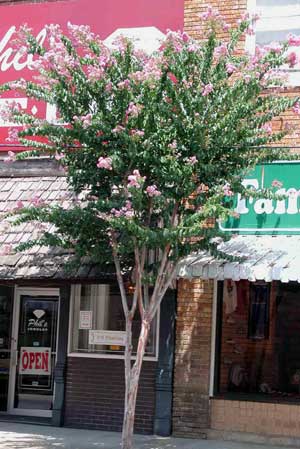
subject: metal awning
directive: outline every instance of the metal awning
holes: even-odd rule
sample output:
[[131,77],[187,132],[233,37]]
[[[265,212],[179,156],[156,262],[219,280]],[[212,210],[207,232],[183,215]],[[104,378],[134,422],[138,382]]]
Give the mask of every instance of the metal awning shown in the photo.
[[241,260],[233,262],[226,260],[218,259],[206,253],[202,252],[190,256],[181,261],[178,268],[177,277],[190,278],[216,279],[218,280],[231,279],[235,280],[246,279],[253,282],[257,280],[286,282],[293,281],[300,282],[300,236],[292,235],[282,235],[274,236],[266,235],[262,236],[245,235],[233,237],[228,241],[219,245],[217,248],[226,254],[239,257]]

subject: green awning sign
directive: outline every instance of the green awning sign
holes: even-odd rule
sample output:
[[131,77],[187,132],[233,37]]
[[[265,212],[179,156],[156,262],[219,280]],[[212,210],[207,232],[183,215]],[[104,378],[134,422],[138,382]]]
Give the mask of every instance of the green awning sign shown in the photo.
[[220,227],[223,231],[244,234],[300,234],[300,161],[298,162],[282,162],[259,165],[244,179],[243,183],[244,187],[256,189],[269,188],[273,185],[277,186],[275,190],[277,195],[287,195],[286,199],[266,199],[244,198],[239,194],[233,199],[233,208],[236,213],[236,217],[231,217],[225,222],[220,223]]

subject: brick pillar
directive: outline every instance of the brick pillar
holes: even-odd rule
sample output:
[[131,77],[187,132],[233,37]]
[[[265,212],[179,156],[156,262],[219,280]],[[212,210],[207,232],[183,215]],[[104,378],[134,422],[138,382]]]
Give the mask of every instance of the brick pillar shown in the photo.
[[178,436],[195,437],[206,437],[206,430],[209,426],[209,390],[210,368],[211,336],[212,307],[213,297],[213,281],[200,279],[190,280],[180,279],[178,283],[178,302],[176,332],[175,366],[174,381],[173,420],[173,434]]

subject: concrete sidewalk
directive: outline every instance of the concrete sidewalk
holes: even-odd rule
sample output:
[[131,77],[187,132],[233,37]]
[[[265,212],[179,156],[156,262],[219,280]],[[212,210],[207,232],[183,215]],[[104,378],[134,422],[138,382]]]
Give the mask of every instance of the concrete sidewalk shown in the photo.
[[[4,422],[0,422],[0,449],[120,449],[120,434],[116,433],[63,428]],[[183,439],[140,436],[135,436],[135,449],[268,449],[282,449],[278,446],[267,446],[244,443],[238,443],[227,441],[205,440],[191,440]]]

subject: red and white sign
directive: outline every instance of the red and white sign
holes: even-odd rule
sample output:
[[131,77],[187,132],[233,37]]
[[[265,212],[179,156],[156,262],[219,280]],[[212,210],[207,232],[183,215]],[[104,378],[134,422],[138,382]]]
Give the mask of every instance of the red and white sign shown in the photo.
[[20,352],[20,363],[19,374],[24,375],[51,375],[51,348],[43,347],[21,347]]
[[[28,69],[32,56],[13,52],[12,42],[15,37],[15,30],[25,23],[32,28],[40,43],[46,39],[45,24],[57,23],[65,30],[68,23],[89,25],[93,31],[103,39],[107,39],[119,29],[135,29],[134,34],[138,28],[146,30],[144,34],[149,35],[147,28],[151,27],[155,37],[155,30],[165,33],[167,29],[177,30],[183,28],[184,6],[184,0],[100,0],[89,0],[88,5],[86,0],[61,1],[0,6],[1,21],[0,26],[0,84],[20,78],[31,79],[33,72]],[[30,111],[38,116],[53,120],[54,110],[42,104],[33,104],[31,99],[15,97],[10,91],[4,101],[17,100],[25,110]],[[8,123],[5,127],[0,122],[0,144],[5,145],[8,131]],[[7,152],[7,148],[1,149]],[[0,105],[4,102],[2,98]]]

